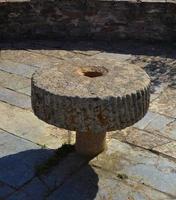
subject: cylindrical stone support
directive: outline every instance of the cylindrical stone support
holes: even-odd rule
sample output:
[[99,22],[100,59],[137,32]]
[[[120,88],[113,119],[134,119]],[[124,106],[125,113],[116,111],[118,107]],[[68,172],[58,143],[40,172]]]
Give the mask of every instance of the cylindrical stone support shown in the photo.
[[76,132],[76,149],[77,153],[90,157],[93,157],[97,155],[103,151],[105,149],[106,145],[106,131],[105,133],[101,133],[83,132]]

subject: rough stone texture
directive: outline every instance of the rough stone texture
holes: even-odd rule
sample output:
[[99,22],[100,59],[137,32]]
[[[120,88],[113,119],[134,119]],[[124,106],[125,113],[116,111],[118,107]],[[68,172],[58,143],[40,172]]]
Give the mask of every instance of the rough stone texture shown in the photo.
[[119,1],[115,0],[105,1],[98,0],[94,1],[90,0],[79,0],[71,1],[67,0],[63,1],[51,0],[43,0],[42,2],[38,0],[14,2],[17,0],[11,0],[11,2],[1,3],[0,6],[0,19],[1,23],[0,28],[0,39],[13,38],[58,38],[62,37],[71,38],[88,38],[108,40],[115,40],[119,38],[129,38],[147,40],[161,40],[168,41],[175,40],[176,29],[175,24],[176,20],[175,16],[176,10],[176,6],[175,1],[150,1],[146,0],[138,1],[131,0],[127,1],[125,0]]
[[[65,129],[84,132],[89,130],[97,133],[121,129],[131,125],[143,117],[148,109],[149,103],[149,93],[150,81],[146,73],[136,66],[130,66],[109,60],[77,60],[77,62],[72,64],[62,65],[54,68],[36,71],[32,79],[32,104],[34,112],[39,118],[49,123]],[[96,72],[102,74],[97,77],[89,77],[89,73],[96,76]]]

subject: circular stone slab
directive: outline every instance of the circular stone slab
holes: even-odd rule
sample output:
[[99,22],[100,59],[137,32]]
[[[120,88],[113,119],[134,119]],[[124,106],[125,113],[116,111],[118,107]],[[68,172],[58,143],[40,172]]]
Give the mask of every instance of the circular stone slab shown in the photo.
[[42,69],[37,71],[32,78],[32,105],[34,112],[39,118],[48,123],[58,127],[81,132],[94,131],[92,132],[97,133],[122,129],[133,124],[142,118],[148,110],[149,102],[150,93],[149,95],[150,80],[147,74],[140,68],[134,65],[124,63],[120,63],[113,60],[77,60],[76,62],[64,64],[48,69]]

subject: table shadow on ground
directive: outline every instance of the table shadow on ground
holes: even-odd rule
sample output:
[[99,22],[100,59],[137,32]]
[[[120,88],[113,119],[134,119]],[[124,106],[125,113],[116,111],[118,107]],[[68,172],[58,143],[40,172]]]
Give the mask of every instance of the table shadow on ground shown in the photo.
[[[88,164],[88,160],[84,157],[80,156],[74,152],[68,155],[59,162],[56,166],[52,167],[46,174],[36,176],[36,167],[41,164],[47,162],[45,161],[53,155],[54,150],[44,149],[32,149],[34,150],[29,150],[10,155],[0,158],[0,181],[12,189],[14,193],[12,193],[12,199],[19,198],[18,193],[21,195],[21,192],[27,194],[30,199],[36,200],[34,199],[42,200],[48,197],[50,199],[51,194],[51,199],[59,198],[60,200],[64,199],[77,200],[75,199],[83,200],[87,199],[92,200],[95,198],[98,191],[98,175],[94,171],[92,167]],[[5,196],[8,195],[8,190],[6,195],[6,193],[2,194]],[[77,189],[79,190],[79,194],[77,193]],[[52,198],[52,193],[54,197]],[[59,191],[59,196],[58,193],[58,189]],[[91,185],[91,187],[87,187]],[[78,172],[83,171],[80,173]]]

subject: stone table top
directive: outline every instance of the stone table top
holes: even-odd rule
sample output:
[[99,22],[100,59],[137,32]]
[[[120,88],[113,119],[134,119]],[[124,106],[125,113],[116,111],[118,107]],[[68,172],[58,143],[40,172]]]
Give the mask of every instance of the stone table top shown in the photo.
[[39,118],[48,123],[64,129],[85,132],[89,130],[94,130],[94,132],[105,132],[124,128],[133,124],[144,116],[147,111],[149,104],[149,94],[150,80],[146,72],[134,65],[130,64],[122,63],[109,59],[101,59],[89,60],[91,59],[84,60],[78,59],[72,63],[62,64],[50,69],[42,69],[37,71],[32,78],[32,104],[34,112]]
[[[34,86],[35,85],[48,92],[55,95],[75,97],[84,98],[93,98],[97,97],[102,99],[107,98],[113,96],[118,97],[116,96],[122,97],[132,93],[136,93],[136,92],[148,87],[150,80],[148,76],[144,70],[135,65],[117,62],[113,60],[77,60],[76,63],[68,63],[64,64],[48,69],[42,69],[37,71],[33,77]],[[96,76],[98,77],[91,77]]]

